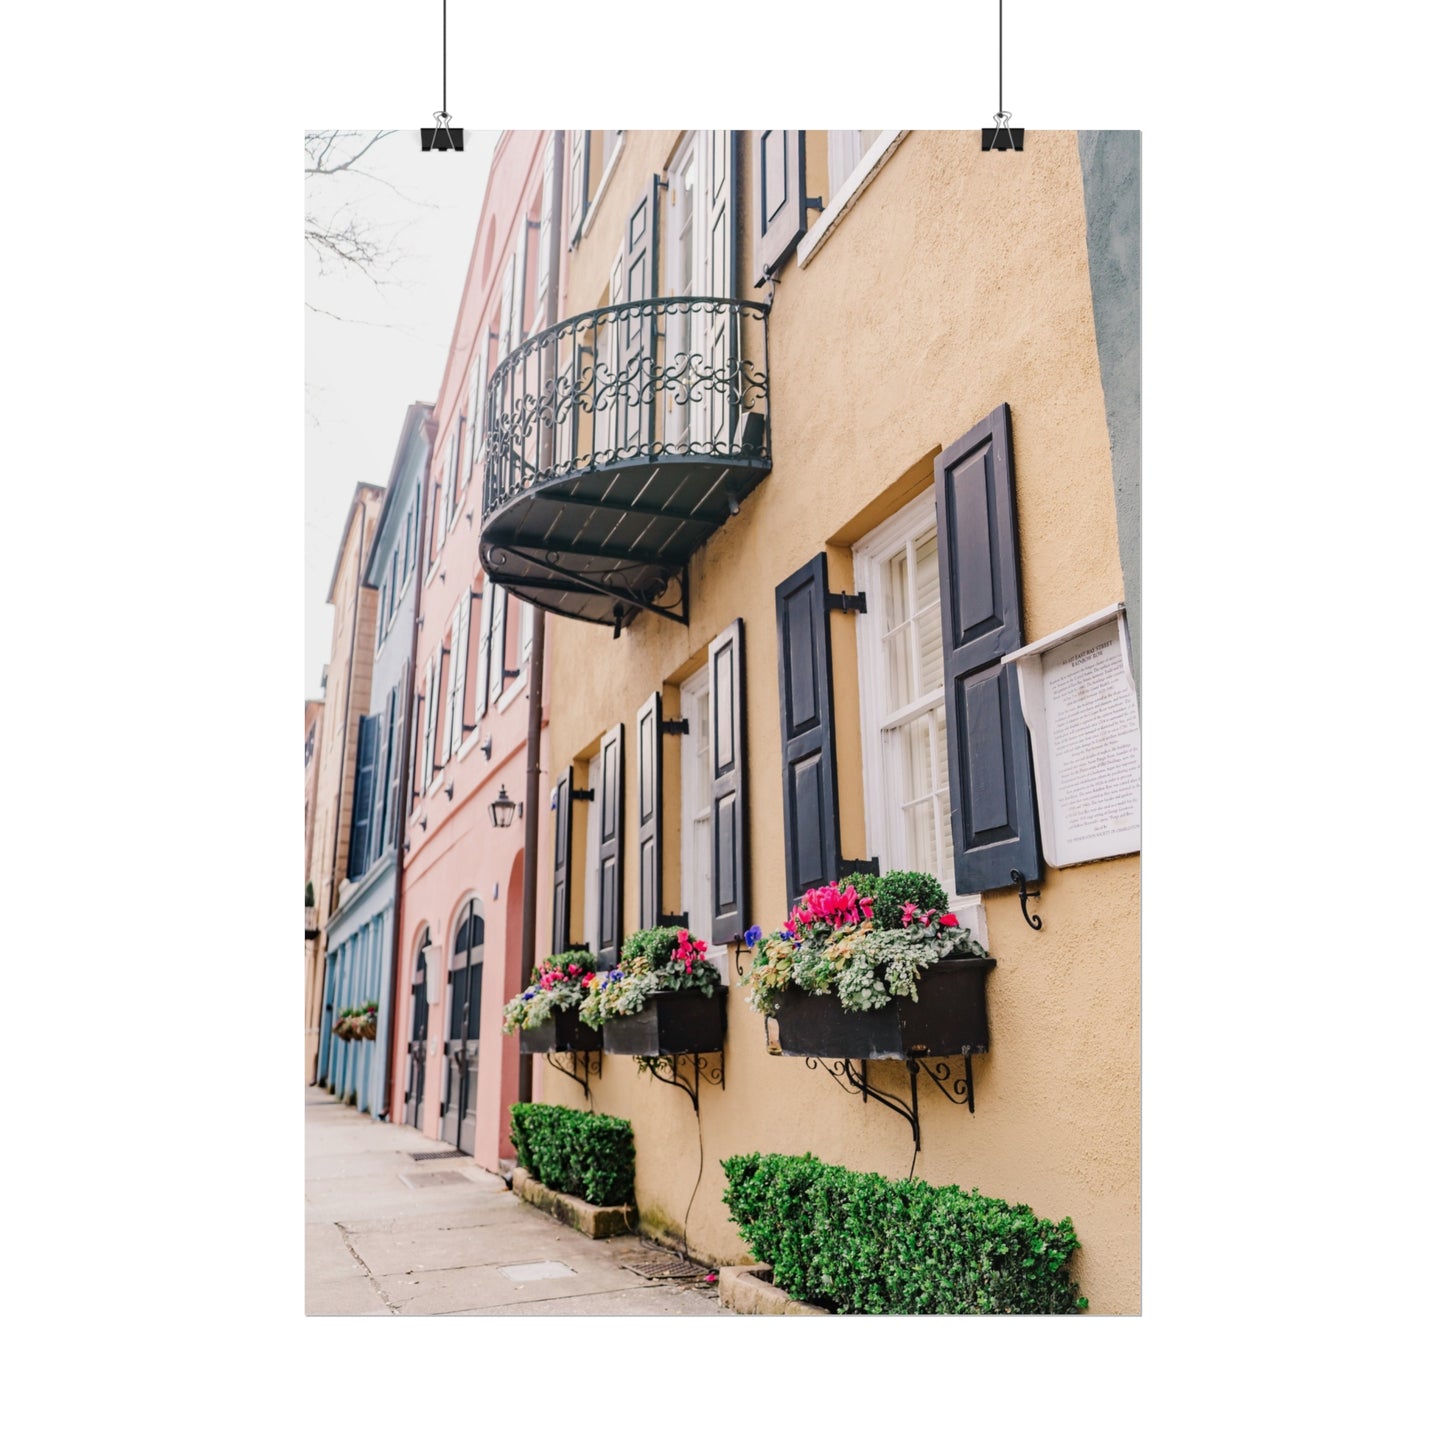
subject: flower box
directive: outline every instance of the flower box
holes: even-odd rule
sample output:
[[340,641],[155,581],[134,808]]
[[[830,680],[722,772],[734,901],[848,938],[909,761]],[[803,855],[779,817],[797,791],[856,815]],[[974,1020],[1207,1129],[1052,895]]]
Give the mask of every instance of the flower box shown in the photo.
[[893,997],[885,1006],[866,1012],[846,1012],[834,995],[812,995],[790,986],[779,1000],[776,1015],[779,1051],[782,1055],[858,1059],[903,1059],[922,1056],[949,1057],[987,1052],[989,1045],[984,979],[997,962],[991,958],[971,957],[938,961],[918,977],[918,1001]]
[[650,996],[641,1012],[605,1020],[602,1048],[606,1053],[648,1057],[721,1051],[726,1027],[726,990],[717,987],[711,997],[694,990],[656,993]]
[[589,1052],[603,1050],[603,1040],[598,1032],[580,1021],[578,1009],[556,1010],[547,1021],[537,1027],[520,1031],[520,1049],[523,1054]]

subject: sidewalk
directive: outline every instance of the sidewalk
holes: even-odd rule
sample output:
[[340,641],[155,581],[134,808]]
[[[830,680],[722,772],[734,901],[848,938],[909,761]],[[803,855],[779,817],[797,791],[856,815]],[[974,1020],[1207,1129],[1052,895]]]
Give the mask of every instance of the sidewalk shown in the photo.
[[308,1315],[557,1315],[566,1316],[725,1315],[715,1287],[645,1277],[676,1262],[674,1256],[635,1237],[593,1241],[515,1198],[502,1180],[477,1166],[466,1156],[417,1161],[412,1155],[441,1152],[450,1148],[409,1127],[379,1123],[339,1103],[323,1089],[306,1089],[306,1311]]

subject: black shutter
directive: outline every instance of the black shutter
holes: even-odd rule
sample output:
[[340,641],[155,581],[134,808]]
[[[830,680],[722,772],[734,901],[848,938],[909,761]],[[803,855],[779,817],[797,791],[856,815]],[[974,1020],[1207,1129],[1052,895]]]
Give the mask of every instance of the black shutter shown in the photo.
[[1021,709],[1016,669],[1000,667],[999,658],[1023,645],[1022,610],[1009,410],[1005,403],[940,454],[935,463],[952,827],[957,892],[970,893],[1011,886],[1010,871],[1016,869],[1031,881],[1041,877],[1041,860],[1028,736]]
[[756,285],[762,285],[783,263],[806,231],[805,162],[805,131],[764,130],[754,132],[753,170],[754,174],[754,268],[758,273]]
[[594,803],[600,810],[598,869],[598,936],[595,951],[601,967],[614,968],[620,959],[622,916],[622,851],[623,726],[619,724],[603,737],[600,750],[600,778]]
[[831,646],[827,607],[826,554],[821,553],[776,588],[786,870],[790,907],[806,890],[837,879],[840,865],[840,838],[832,706]]
[[662,808],[662,753],[660,743],[661,695],[655,691],[637,713],[638,762],[639,892],[639,928],[657,927],[661,910],[662,874],[661,828]]
[[[570,861],[571,847],[572,789],[572,770],[569,766],[565,775],[552,790],[551,803],[554,816],[554,858],[552,944],[551,952],[560,953],[567,949],[569,941],[571,905]],[[523,960],[524,969],[533,961]]]
[[375,757],[379,715],[359,718],[356,771],[353,792],[353,812],[347,876],[353,879],[361,877],[370,864],[371,811],[375,788]]
[[747,907],[748,836],[746,795],[745,688],[743,622],[739,618],[712,641],[709,648],[711,707],[710,767],[712,782],[711,823],[711,942],[727,942],[741,937],[748,926]]

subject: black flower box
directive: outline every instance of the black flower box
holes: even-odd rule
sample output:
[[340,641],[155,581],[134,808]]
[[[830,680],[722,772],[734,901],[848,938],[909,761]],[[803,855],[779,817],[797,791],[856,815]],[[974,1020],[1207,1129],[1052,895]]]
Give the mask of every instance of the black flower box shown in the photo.
[[665,992],[652,995],[640,1012],[624,1017],[606,1019],[603,1030],[603,1049],[605,1053],[649,1057],[721,1051],[726,1027],[726,991],[718,986],[710,998],[698,991]]
[[603,1048],[602,1036],[597,1031],[581,1022],[577,1008],[564,1011],[555,1011],[547,1021],[537,1027],[520,1031],[520,1051],[524,1054],[594,1052]]
[[912,1057],[952,1057],[988,1052],[989,1040],[985,995],[985,977],[996,965],[994,958],[943,959],[920,974],[917,1003],[907,998],[893,998],[883,1007],[865,1012],[846,1012],[835,995],[812,995],[791,987],[780,998],[776,1013],[779,1053],[790,1056],[860,1059],[904,1059]]

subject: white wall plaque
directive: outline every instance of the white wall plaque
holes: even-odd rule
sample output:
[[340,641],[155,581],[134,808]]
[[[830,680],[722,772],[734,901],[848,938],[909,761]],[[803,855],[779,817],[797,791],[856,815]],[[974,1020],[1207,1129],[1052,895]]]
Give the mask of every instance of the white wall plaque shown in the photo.
[[1136,852],[1140,849],[1141,783],[1138,709],[1122,604],[1116,604],[1003,658],[1017,667],[1023,715],[1030,732],[1044,857],[1052,867],[1061,867]]

